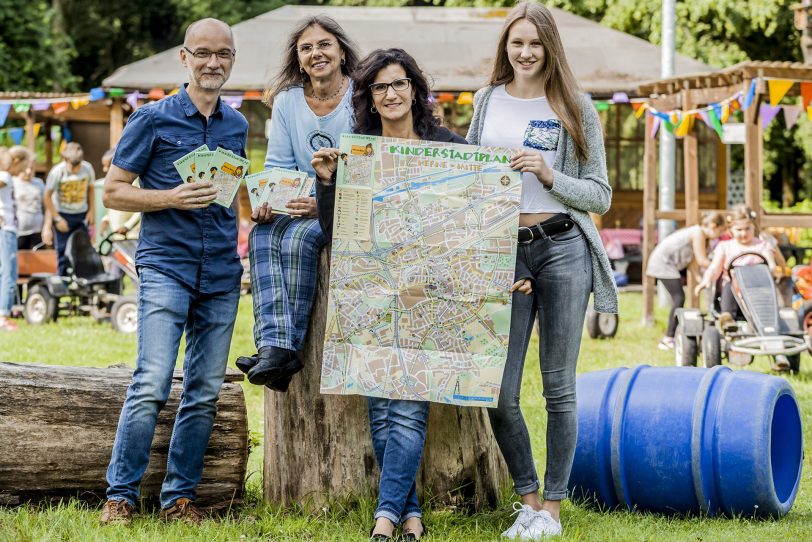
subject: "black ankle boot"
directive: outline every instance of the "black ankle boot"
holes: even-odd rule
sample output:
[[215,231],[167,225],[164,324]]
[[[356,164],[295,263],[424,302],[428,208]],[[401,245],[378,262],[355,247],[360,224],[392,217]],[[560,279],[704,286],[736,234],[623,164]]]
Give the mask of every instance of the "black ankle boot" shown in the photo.
[[256,385],[264,385],[269,382],[275,382],[285,377],[291,377],[302,369],[303,366],[299,360],[296,352],[291,350],[271,346],[260,348],[258,355],[258,362],[247,372],[249,382]]

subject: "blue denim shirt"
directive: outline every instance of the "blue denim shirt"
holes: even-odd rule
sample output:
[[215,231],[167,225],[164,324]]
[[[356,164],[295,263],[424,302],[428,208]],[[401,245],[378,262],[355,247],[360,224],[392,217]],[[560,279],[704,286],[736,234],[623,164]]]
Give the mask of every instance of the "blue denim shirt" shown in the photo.
[[[165,190],[173,188],[183,183],[172,162],[205,144],[212,150],[220,146],[244,157],[248,123],[242,114],[218,100],[215,110],[208,120],[194,106],[184,86],[177,94],[139,108],[129,118],[115,152],[113,164],[140,177],[141,187],[148,190]],[[143,213],[140,236],[136,257],[136,266],[153,268],[204,294],[229,292],[239,285],[242,268],[237,251],[237,219],[232,209],[213,204],[204,209],[186,210],[172,209]]]

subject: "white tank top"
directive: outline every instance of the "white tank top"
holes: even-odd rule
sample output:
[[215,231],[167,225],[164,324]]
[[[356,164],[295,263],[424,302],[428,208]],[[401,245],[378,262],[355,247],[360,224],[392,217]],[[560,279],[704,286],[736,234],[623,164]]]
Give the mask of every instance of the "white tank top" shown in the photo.
[[[561,128],[561,123],[545,97],[529,99],[520,99],[509,95],[503,84],[494,89],[490,97],[479,144],[486,146],[498,146],[527,149],[540,153],[549,167],[553,166],[555,160]],[[551,194],[533,173],[522,173],[521,213],[555,213],[566,212],[566,207]]]

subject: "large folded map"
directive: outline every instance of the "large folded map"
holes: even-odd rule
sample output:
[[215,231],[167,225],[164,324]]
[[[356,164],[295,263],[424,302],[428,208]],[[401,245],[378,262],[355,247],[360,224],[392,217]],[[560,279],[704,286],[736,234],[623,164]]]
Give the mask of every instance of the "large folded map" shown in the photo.
[[497,404],[507,350],[512,300],[508,291],[513,282],[521,189],[520,174],[509,169],[510,149],[344,134],[340,140],[341,158],[338,165],[328,309],[321,383],[321,393],[348,394],[493,407]]

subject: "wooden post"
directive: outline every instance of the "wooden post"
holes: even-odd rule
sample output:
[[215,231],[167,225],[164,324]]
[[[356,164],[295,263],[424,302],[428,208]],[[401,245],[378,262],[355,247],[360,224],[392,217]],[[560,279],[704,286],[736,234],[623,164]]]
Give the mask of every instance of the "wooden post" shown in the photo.
[[25,119],[25,128],[26,146],[32,154],[35,152],[35,144],[36,140],[34,132],[34,117],[33,112],[29,110],[26,114]]
[[52,128],[53,124],[51,118],[45,121],[44,129],[46,130],[45,135],[45,167],[46,169],[45,174],[49,173],[53,165],[53,143],[51,133]]
[[654,310],[655,282],[653,278],[646,275],[648,260],[655,246],[657,194],[657,139],[650,136],[650,130],[653,123],[653,117],[646,115],[646,132],[644,136],[644,193],[643,212],[644,216],[643,233],[642,267],[643,271],[642,279],[643,287],[643,325],[654,326]]
[[[745,111],[745,146],[744,150],[745,156],[744,172],[745,180],[745,204],[756,212],[757,216],[761,217],[761,210],[763,163],[763,140],[758,115],[763,88],[761,81],[757,86],[753,103]],[[752,80],[747,80],[744,88],[748,88]]]
[[114,148],[120,139],[123,132],[124,122],[124,118],[123,103],[121,98],[113,98],[110,111],[110,148]]
[[[132,369],[114,367],[108,369],[8,363],[0,363],[0,494],[0,504],[19,504],[31,499],[72,497],[102,499],[107,485],[105,475],[110,459],[120,413],[132,375]],[[203,476],[197,490],[199,503],[206,504],[228,502],[242,497],[248,458],[247,414],[241,385],[242,375],[234,371],[227,374],[218,399],[215,423],[205,454]],[[168,402],[159,415],[148,468],[142,479],[141,490],[146,499],[156,499],[165,475],[170,438],[181,394],[183,372],[176,371]]]
[[[684,180],[686,219],[686,226],[691,226],[699,223],[699,183],[698,160],[698,145],[696,133],[692,127],[683,138]],[[688,307],[692,308],[698,306],[698,299],[694,292],[695,279],[692,274],[688,272],[687,294],[686,298]],[[686,88],[681,91],[682,97],[683,110],[687,111],[695,106],[691,90]]]
[[[267,501],[285,504],[294,502],[312,509],[338,496],[371,494],[377,488],[378,470],[371,444],[366,398],[359,396],[322,395],[319,391],[329,280],[329,248],[323,251],[320,260],[317,286],[308,335],[302,351],[305,367],[293,380],[287,393],[265,390],[264,497]],[[421,468],[418,474],[418,490],[431,495],[436,503],[468,506],[475,510],[496,505],[501,491],[509,482],[507,471],[491,432],[485,409],[431,404],[428,431]]]

